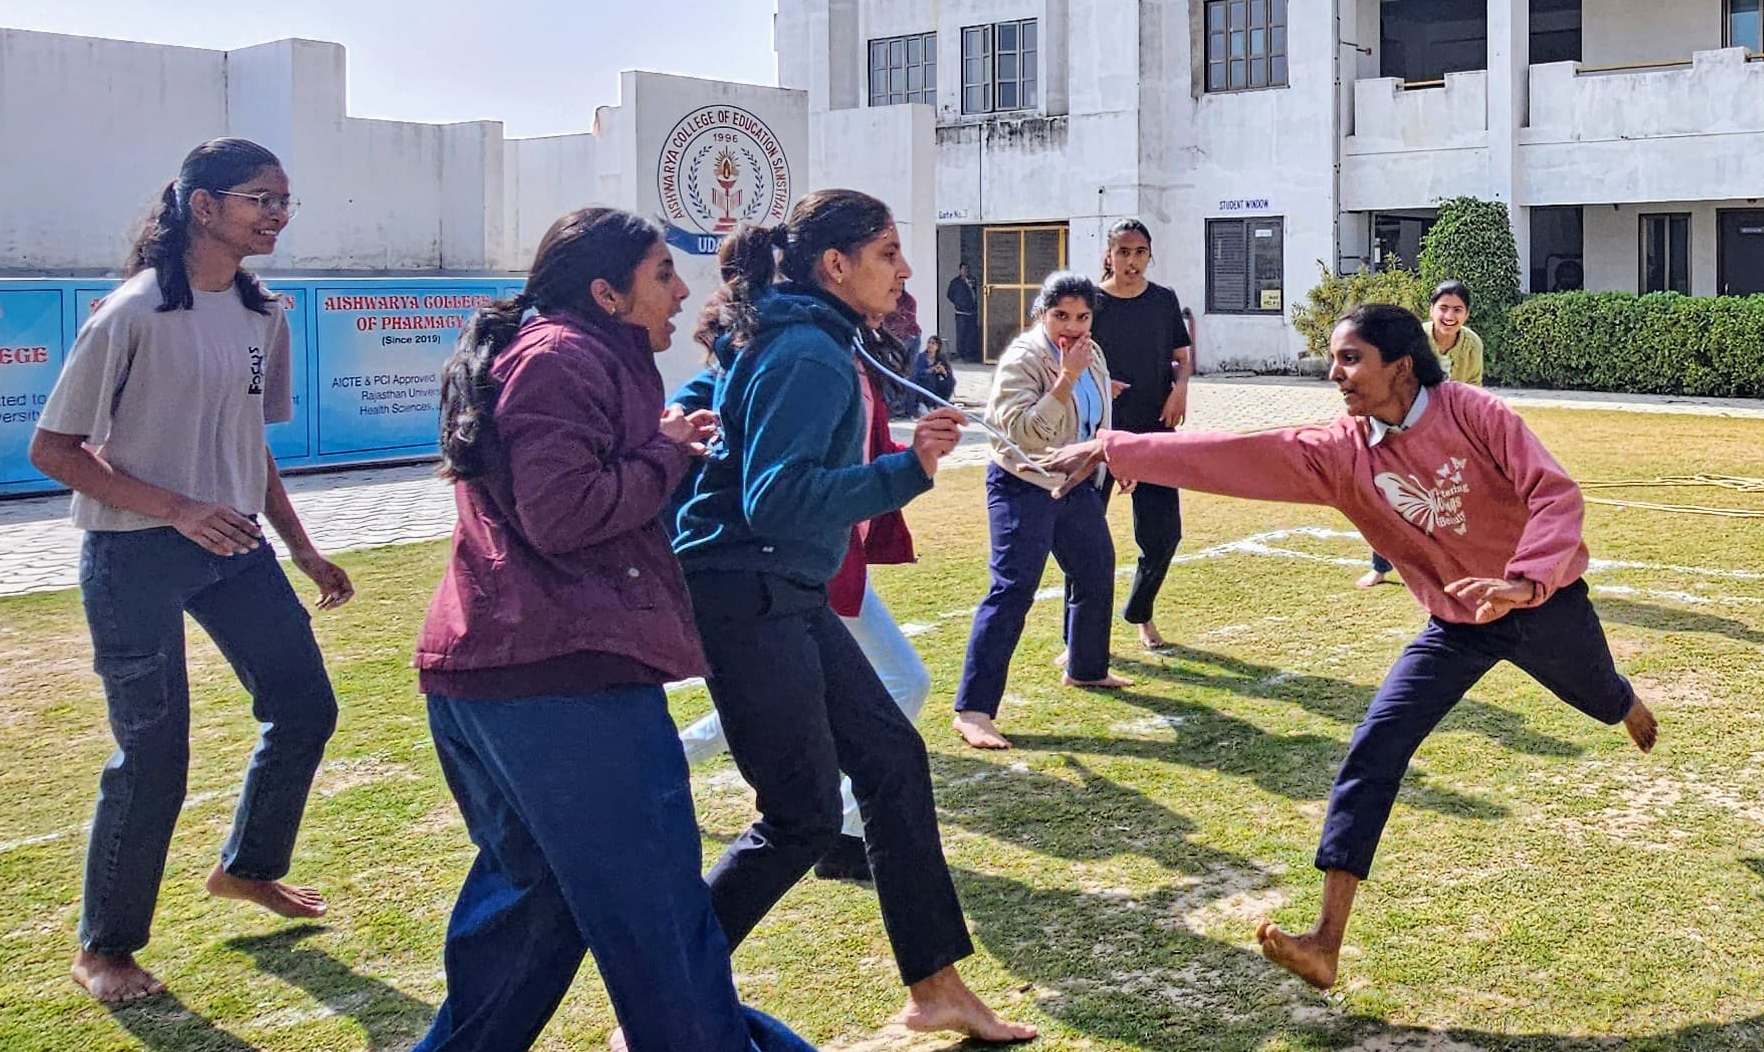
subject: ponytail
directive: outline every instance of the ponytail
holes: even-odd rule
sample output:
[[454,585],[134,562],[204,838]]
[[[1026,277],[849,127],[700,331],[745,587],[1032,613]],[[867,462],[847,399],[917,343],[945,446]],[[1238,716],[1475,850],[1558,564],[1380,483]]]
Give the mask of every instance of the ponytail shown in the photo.
[[488,441],[494,434],[493,412],[499,389],[491,374],[498,356],[514,342],[529,309],[546,313],[569,311],[600,322],[608,317],[588,292],[594,280],[604,280],[621,293],[630,292],[639,264],[663,235],[653,223],[628,211],[590,207],[567,213],[551,225],[539,246],[525,287],[519,295],[481,307],[469,318],[442,372],[440,431],[441,463],[436,473],[446,480],[465,480],[485,474],[491,465]]
[[480,439],[492,425],[491,415],[497,388],[489,372],[499,354],[513,341],[534,298],[525,291],[512,298],[495,301],[475,311],[464,326],[455,349],[443,367],[441,393],[440,476],[450,480],[468,478],[484,474],[485,465]]
[[[123,266],[125,277],[153,268],[162,299],[156,311],[188,310],[194,307],[194,296],[189,282],[187,256],[190,249],[190,196],[200,189],[211,193],[242,185],[268,167],[280,168],[279,159],[269,150],[246,139],[220,138],[199,145],[184,158],[178,176],[167,183],[131,245]],[[272,298],[254,276],[241,268],[234,274],[234,285],[244,306],[259,314],[270,314]]]
[[728,299],[725,316],[734,347],[742,349],[750,345],[759,327],[755,300],[779,275],[798,284],[819,284],[817,267],[824,252],[832,249],[851,256],[895,222],[887,206],[875,197],[849,189],[829,189],[811,192],[796,203],[785,222],[770,229],[744,225],[731,234],[723,247],[724,261]]
[[739,351],[751,343],[758,329],[758,317],[755,302],[760,294],[774,282],[777,271],[774,251],[788,239],[788,228],[782,225],[770,229],[744,224],[728,236],[719,253],[725,282],[719,320],[723,329],[731,334],[731,345]]

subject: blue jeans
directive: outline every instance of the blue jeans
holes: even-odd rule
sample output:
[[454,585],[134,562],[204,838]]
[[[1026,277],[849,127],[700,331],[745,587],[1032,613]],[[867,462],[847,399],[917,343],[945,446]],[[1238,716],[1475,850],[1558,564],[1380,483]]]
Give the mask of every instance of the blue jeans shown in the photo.
[[189,698],[183,618],[186,612],[207,632],[249,693],[262,733],[247,769],[231,832],[220,855],[225,872],[245,879],[278,879],[286,874],[310,785],[336,721],[337,707],[308,618],[267,541],[248,555],[215,556],[169,527],[136,531],[86,533],[80,564],[81,594],[93,641],[95,669],[104,684],[109,722],[117,747],[101,774],[85,873],[79,939],[85,950],[109,954],[131,953],[146,945],[169,844],[185,794],[189,755]]
[[583,696],[481,701],[429,696],[430,725],[444,775],[479,853],[459,893],[448,927],[445,954],[448,994],[417,1052],[526,1049],[534,1042],[567,991],[586,952],[592,952],[632,1052],[799,1052],[813,1049],[782,1024],[739,1003],[732,979],[729,944],[717,922],[701,872],[700,842],[684,758],[659,685],[613,687]]
[[[915,724],[932,687],[931,675],[918,654],[870,583],[866,585],[858,615],[840,619],[908,721]],[[714,710],[679,733],[690,766],[729,750],[720,717]],[[840,787],[843,810],[843,835],[863,837],[864,824],[849,778],[843,776]]]
[[1362,723],[1355,730],[1347,756],[1336,778],[1315,863],[1320,870],[1341,869],[1365,879],[1410,759],[1423,741],[1456,704],[1498,661],[1509,660],[1578,711],[1609,725],[1623,721],[1635,699],[1629,682],[1617,671],[1584,581],[1575,581],[1538,607],[1515,610],[1498,620],[1484,625],[1453,623],[1433,618],[1406,648],[1377,691]]
[[1048,491],[1021,479],[995,464],[987,465],[987,506],[991,537],[991,587],[975,615],[955,705],[956,711],[978,711],[996,717],[1003,695],[1009,666],[1051,552],[1066,577],[1065,634],[1069,644],[1068,672],[1076,680],[1095,681],[1107,674],[1115,557],[1101,489],[1086,483],[1056,502]]

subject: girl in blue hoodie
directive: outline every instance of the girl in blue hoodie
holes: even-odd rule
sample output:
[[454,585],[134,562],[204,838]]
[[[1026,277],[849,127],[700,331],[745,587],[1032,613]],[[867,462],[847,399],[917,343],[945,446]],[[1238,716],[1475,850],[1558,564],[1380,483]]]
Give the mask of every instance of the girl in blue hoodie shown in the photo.
[[723,428],[677,517],[674,549],[685,571],[710,670],[707,683],[736,764],[756,793],[760,818],[733,843],[709,874],[713,905],[729,941],[735,945],[840,837],[840,774],[848,775],[865,822],[865,839],[885,925],[909,996],[901,1021],[915,1031],[952,1030],[990,1041],[1026,1041],[1035,1030],[1002,1020],[967,988],[953,966],[973,949],[941,846],[925,746],[828,602],[827,586],[847,554],[853,524],[899,508],[931,487],[938,462],[959,440],[962,417],[944,409],[918,420],[910,449],[864,460],[870,413],[887,411],[864,399],[856,350],[862,318],[891,312],[910,273],[891,214],[882,202],[854,190],[823,190],[802,198],[781,227],[738,229],[726,254],[735,278],[727,284],[730,357],[711,395]]

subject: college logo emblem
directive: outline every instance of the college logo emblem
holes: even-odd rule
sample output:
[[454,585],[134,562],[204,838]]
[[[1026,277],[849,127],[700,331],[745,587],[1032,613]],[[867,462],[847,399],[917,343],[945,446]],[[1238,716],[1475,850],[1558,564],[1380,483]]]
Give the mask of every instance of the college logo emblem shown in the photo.
[[768,225],[784,220],[791,195],[791,175],[781,142],[764,121],[748,111],[732,106],[706,106],[690,112],[676,124],[664,141],[658,165],[657,182],[662,211],[671,226],[688,235],[703,235],[719,239],[744,221]]

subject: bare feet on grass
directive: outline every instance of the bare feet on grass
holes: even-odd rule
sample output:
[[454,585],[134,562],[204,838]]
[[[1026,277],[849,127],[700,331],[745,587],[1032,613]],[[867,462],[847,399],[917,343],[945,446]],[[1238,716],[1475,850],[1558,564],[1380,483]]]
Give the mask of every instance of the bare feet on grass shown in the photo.
[[997,729],[992,717],[980,712],[959,712],[952,723],[954,727],[968,745],[975,748],[997,750],[1009,749],[1013,746]]
[[628,1052],[628,1046],[621,1026],[613,1030],[609,1037],[608,1045],[610,1052]]
[[951,1031],[987,1043],[1015,1043],[1035,1039],[1038,1031],[1033,1027],[1004,1020],[967,987],[953,966],[948,966],[931,977],[910,986],[907,1005],[896,1020],[910,1030],[923,1033]]
[[1161,650],[1169,645],[1162,635],[1155,623],[1148,621],[1137,626],[1140,642],[1143,648],[1149,650]]
[[1133,685],[1134,680],[1106,671],[1104,676],[1100,679],[1094,680],[1080,680],[1073,678],[1069,673],[1061,677],[1063,685],[1070,687],[1082,687],[1100,689],[1121,689]]
[[77,953],[71,968],[71,977],[99,1002],[109,1004],[120,1004],[159,994],[165,991],[165,985],[136,962],[131,954],[103,954],[82,950]]
[[1643,753],[1649,753],[1655,746],[1658,736],[1658,725],[1657,720],[1647,705],[1637,698],[1623,721],[1624,728],[1635,744]]
[[1269,921],[1263,921],[1258,928],[1256,934],[1263,956],[1317,988],[1325,990],[1331,987],[1336,979],[1340,945],[1329,945],[1315,932],[1297,936],[1288,935]]
[[288,918],[320,918],[326,914],[328,907],[322,895],[315,889],[288,885],[278,881],[245,879],[227,873],[218,864],[206,880],[206,889],[213,896],[254,903],[280,916]]
[[1069,649],[1063,649],[1052,661],[1053,666],[1059,668],[1065,668],[1069,660]]
[[1387,582],[1385,573],[1375,570],[1370,570],[1356,581],[1356,587],[1363,589],[1371,589]]

